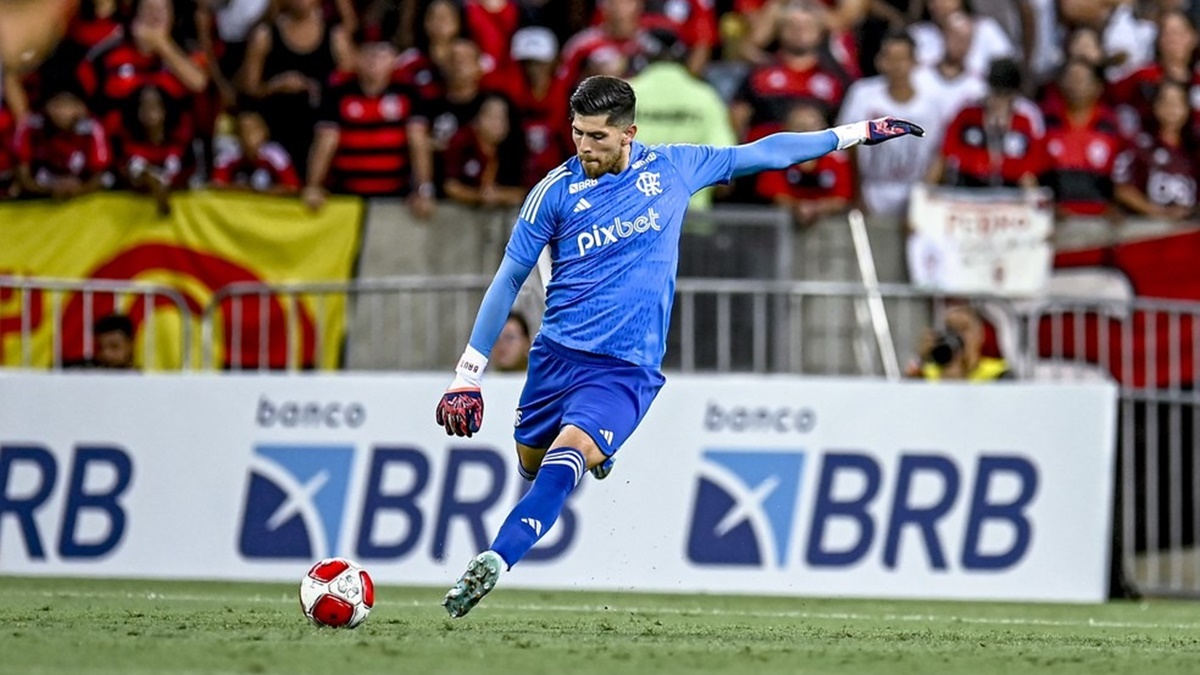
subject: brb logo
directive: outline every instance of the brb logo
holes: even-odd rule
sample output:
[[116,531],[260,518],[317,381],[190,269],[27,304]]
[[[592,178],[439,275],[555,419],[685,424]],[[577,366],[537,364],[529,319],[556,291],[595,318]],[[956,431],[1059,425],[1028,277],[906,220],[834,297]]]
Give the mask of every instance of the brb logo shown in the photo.
[[332,557],[337,549],[354,451],[352,446],[307,446],[261,445],[256,447],[251,469],[239,546],[241,553],[247,557],[280,558],[307,557],[319,558]]
[[[50,523],[37,512],[47,510],[61,512],[56,551],[61,560],[99,558],[114,551],[121,542],[126,528],[127,516],[123,502],[132,484],[134,465],[129,453],[122,448],[110,445],[77,445],[69,466],[61,466],[54,453],[44,446],[31,444],[0,444],[0,530],[10,517],[18,528],[9,534],[19,534],[31,560],[46,560],[46,546],[53,545],[52,537],[44,546],[43,537]],[[59,484],[58,496],[51,496]]]
[[[803,563],[812,568],[840,568],[862,564],[881,537],[883,567],[894,570],[900,563],[902,535],[909,530],[920,536],[931,569],[948,570],[947,548],[938,527],[961,506],[967,511],[961,539],[958,562],[963,570],[994,571],[1016,567],[1030,550],[1033,528],[1027,513],[1037,493],[1038,471],[1028,459],[1011,455],[979,455],[973,467],[963,468],[956,460],[941,454],[903,453],[893,467],[865,453],[835,452],[709,450],[704,455],[705,462],[697,488],[687,546],[688,559],[697,564],[788,568],[798,565],[792,542],[800,524],[807,523],[808,538],[803,544]],[[814,495],[808,500],[800,500],[806,462],[821,461]],[[992,539],[985,543],[984,531],[1004,526],[1013,534],[998,548]],[[967,492],[960,494],[968,468],[975,477]],[[894,482],[890,500],[878,498],[889,480]],[[930,491],[931,482],[940,486]]]
[[[505,456],[492,448],[450,448],[447,453],[438,452],[435,466],[426,452],[414,447],[375,447],[365,452],[345,444],[309,445],[263,443],[253,448],[238,546],[242,557],[254,559],[314,559],[349,554],[360,560],[393,560],[412,555],[426,541],[431,560],[444,561],[452,533],[471,537],[467,547],[473,552],[487,548],[491,532],[485,521],[518,500],[529,485],[519,478],[506,490],[509,476]],[[533,549],[525,560],[549,560],[563,555],[576,538],[578,517],[569,503],[555,527],[556,538]]]
[[630,221],[623,221],[618,217],[614,217],[613,224],[609,226],[593,225],[590,231],[581,232],[577,237],[577,244],[580,257],[584,256],[588,251],[650,230],[661,231],[659,223],[660,214],[654,209],[650,208],[645,215],[641,215]]

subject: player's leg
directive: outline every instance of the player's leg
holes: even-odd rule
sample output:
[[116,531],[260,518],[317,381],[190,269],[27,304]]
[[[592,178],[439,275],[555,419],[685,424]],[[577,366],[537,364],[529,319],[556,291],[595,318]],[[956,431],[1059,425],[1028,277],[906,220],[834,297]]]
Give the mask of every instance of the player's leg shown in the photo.
[[509,514],[490,548],[502,557],[511,569],[555,523],[567,499],[587,470],[603,466],[635,430],[664,381],[658,371],[632,366],[580,368],[576,383],[564,398],[562,409],[562,427],[543,459],[537,476],[529,491]]
[[[523,478],[536,483],[544,459],[559,430],[564,397],[570,386],[569,364],[558,363],[551,354],[536,342],[530,352],[530,360],[526,382],[519,401],[514,430],[518,459],[518,471]],[[467,569],[445,596],[442,603],[451,617],[461,617],[467,613],[494,588],[502,571],[511,565],[496,551],[493,547],[475,556],[469,563]]]

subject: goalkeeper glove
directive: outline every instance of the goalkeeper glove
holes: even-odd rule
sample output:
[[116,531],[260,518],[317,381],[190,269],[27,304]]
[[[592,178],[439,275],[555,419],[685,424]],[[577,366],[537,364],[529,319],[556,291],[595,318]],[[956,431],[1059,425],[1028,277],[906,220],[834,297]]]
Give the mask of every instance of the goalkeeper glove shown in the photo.
[[876,119],[838,126],[832,129],[838,139],[838,150],[845,149],[859,144],[868,145],[875,145],[891,139],[907,135],[914,135],[922,138],[925,133],[922,127],[911,122],[893,117],[884,117]]
[[443,427],[448,435],[470,437],[481,428],[484,406],[480,387],[482,374],[487,363],[487,358],[469,345],[457,365],[455,379],[443,395],[436,408],[435,417],[437,424]]

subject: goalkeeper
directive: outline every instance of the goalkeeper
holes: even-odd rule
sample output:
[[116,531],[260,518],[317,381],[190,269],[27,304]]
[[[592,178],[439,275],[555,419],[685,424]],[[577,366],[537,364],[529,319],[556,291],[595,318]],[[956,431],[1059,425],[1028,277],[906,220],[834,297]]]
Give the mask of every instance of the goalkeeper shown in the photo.
[[598,76],[585,79],[570,97],[571,127],[577,155],[549,173],[526,197],[500,267],[481,304],[469,342],[456,368],[456,376],[436,408],[436,420],[450,435],[471,436],[482,425],[483,401],[480,388],[490,349],[499,334],[517,293],[546,245],[551,248],[552,270],[543,322],[530,351],[527,379],[519,401],[514,434],[520,474],[534,483],[504,521],[489,550],[478,554],[442,603],[453,618],[463,616],[493,589],[502,571],[514,566],[554,524],[568,496],[588,470],[599,480],[612,471],[614,455],[637,427],[665,380],[661,372],[674,293],[681,227],[690,195],[705,187],[764,170],[781,169],[857,144],[871,145],[924,130],[910,122],[888,117],[810,133],[776,133],[750,144],[731,147],[672,145],[648,147],[636,141],[635,95],[623,79]]

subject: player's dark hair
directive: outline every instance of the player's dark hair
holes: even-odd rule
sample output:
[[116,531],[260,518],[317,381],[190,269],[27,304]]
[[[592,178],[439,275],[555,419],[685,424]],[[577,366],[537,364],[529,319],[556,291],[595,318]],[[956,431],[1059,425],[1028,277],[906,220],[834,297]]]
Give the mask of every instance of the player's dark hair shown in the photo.
[[636,98],[632,87],[625,81],[619,78],[608,76],[593,76],[587,78],[580,83],[570,98],[570,107],[572,118],[576,116],[587,116],[606,115],[606,125],[616,127],[626,127],[634,123],[635,118]]
[[99,335],[112,332],[120,332],[128,338],[132,339],[134,335],[134,328],[132,320],[128,316],[121,314],[109,314],[97,320],[94,325],[93,330],[93,335]]

